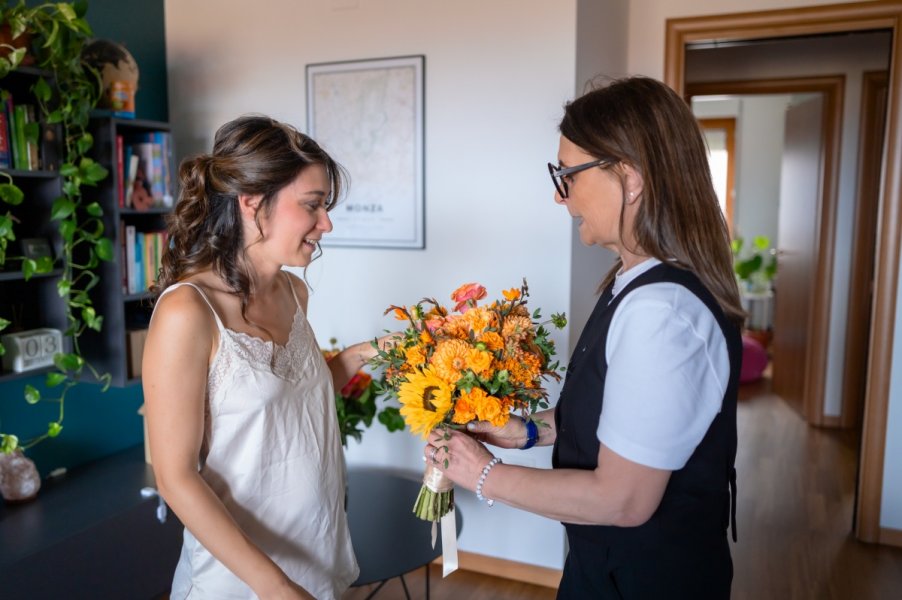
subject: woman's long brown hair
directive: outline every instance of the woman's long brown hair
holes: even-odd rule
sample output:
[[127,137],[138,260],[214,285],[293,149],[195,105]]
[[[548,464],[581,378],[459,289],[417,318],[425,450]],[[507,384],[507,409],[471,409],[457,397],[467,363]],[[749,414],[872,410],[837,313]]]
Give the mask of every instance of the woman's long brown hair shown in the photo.
[[[745,318],[733,269],[728,229],[713,186],[703,136],[696,120],[685,101],[663,83],[647,77],[630,77],[617,80],[590,92],[567,104],[560,128],[561,134],[588,154],[632,166],[643,177],[643,190],[634,225],[634,238],[641,252],[695,273],[714,296],[727,317],[740,325]],[[619,260],[602,282],[602,287],[608,285],[622,265]]]
[[216,133],[212,153],[195,156],[184,160],[179,168],[180,190],[178,202],[167,220],[169,243],[163,254],[161,273],[152,291],[158,293],[174,283],[210,267],[241,300],[241,312],[244,317],[250,296],[252,276],[247,265],[244,237],[238,203],[238,195],[263,195],[254,217],[260,230],[259,216],[269,214],[279,191],[295,180],[302,170],[312,165],[323,165],[331,184],[331,194],[327,201],[327,209],[331,209],[340,195],[346,176],[343,169],[313,140],[290,126],[265,116],[251,115],[238,118],[222,126]]

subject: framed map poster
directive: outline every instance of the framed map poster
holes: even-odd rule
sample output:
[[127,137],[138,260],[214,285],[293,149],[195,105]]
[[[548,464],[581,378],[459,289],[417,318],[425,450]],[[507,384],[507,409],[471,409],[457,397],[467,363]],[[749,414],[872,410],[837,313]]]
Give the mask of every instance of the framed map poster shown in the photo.
[[334,229],[322,239],[323,246],[346,246],[400,248],[424,248],[424,56],[404,57],[306,65],[308,134],[349,172],[351,183],[347,194],[330,213]]

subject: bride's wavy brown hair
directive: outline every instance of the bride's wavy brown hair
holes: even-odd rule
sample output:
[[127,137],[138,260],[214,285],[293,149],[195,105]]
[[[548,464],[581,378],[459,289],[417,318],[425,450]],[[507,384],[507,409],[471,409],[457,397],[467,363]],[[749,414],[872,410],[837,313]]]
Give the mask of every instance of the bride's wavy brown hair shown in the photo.
[[[714,296],[728,319],[741,324],[745,316],[733,270],[728,229],[712,183],[704,140],[697,122],[686,102],[670,88],[657,80],[638,76],[615,80],[568,103],[560,127],[561,134],[588,154],[632,166],[643,177],[643,190],[634,225],[634,239],[643,253],[695,273]],[[602,289],[608,285],[623,264],[619,260],[602,282]],[[610,171],[623,175],[615,166]],[[621,210],[621,235],[624,224]]]
[[340,196],[346,180],[345,171],[314,140],[290,126],[265,116],[250,115],[241,117],[223,125],[216,133],[212,152],[185,159],[179,169],[180,191],[175,209],[167,218],[169,241],[163,255],[160,275],[152,291],[158,293],[172,284],[210,267],[241,300],[243,317],[250,296],[252,275],[249,270],[238,200],[239,195],[261,195],[262,199],[255,213],[255,221],[260,232],[260,215],[269,215],[278,192],[294,181],[303,170],[312,165],[323,165],[331,184],[331,192],[325,207],[330,210]]

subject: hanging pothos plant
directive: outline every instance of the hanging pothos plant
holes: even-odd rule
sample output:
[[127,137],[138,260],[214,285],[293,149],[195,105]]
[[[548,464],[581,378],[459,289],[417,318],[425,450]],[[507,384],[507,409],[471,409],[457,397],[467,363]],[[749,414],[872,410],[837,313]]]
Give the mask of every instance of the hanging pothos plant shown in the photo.
[[[62,272],[56,285],[64,306],[67,323],[65,334],[71,341],[71,351],[55,354],[54,359],[55,370],[46,375],[46,387],[60,389],[57,398],[48,399],[59,403],[59,417],[48,424],[46,432],[26,442],[20,442],[16,435],[0,432],[0,451],[8,453],[19,447],[27,448],[49,437],[55,437],[61,432],[66,392],[88,373],[103,384],[104,392],[109,386],[112,377],[107,373],[99,373],[83,358],[79,337],[88,329],[100,331],[104,319],[97,314],[89,294],[100,280],[96,271],[100,262],[114,259],[113,241],[104,235],[101,206],[82,195],[83,186],[94,186],[107,176],[107,170],[86,155],[94,143],[88,131],[90,112],[97,104],[101,91],[100,77],[96,71],[82,62],[82,50],[93,34],[85,18],[87,1],[47,3],[28,8],[22,0],[10,7],[6,1],[0,12],[0,25],[8,25],[13,41],[22,34],[30,35],[30,48],[17,48],[9,44],[2,44],[8,53],[0,58],[0,79],[19,67],[28,50],[33,52],[37,68],[48,73],[48,77],[39,76],[31,88],[43,123],[58,126],[62,134],[62,163],[59,170],[63,193],[53,201],[50,218],[58,223],[62,249],[56,263],[50,258],[36,261],[25,257],[6,256],[7,244],[15,238],[14,226],[16,219],[10,210],[0,214],[0,267],[8,260],[19,259],[25,280],[37,273],[45,273],[59,267]],[[28,201],[8,173],[0,173],[8,180],[0,183],[0,201],[13,207]],[[32,405],[42,399],[40,391],[32,385],[25,385],[25,400]],[[11,323],[0,315],[0,331]]]

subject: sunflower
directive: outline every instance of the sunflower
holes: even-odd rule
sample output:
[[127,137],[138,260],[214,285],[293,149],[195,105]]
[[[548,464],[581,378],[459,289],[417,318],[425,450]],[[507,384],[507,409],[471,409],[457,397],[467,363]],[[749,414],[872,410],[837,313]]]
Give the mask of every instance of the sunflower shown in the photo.
[[440,342],[437,346],[431,360],[433,368],[436,374],[444,380],[452,384],[458,381],[462,375],[462,372],[469,367],[468,358],[468,354],[471,348],[469,344],[461,340],[453,339]]
[[436,375],[432,369],[427,369],[407,375],[407,381],[401,384],[398,391],[398,397],[401,404],[400,413],[414,434],[419,434],[424,440],[430,431],[443,422],[447,414],[452,409],[452,397],[453,387]]

